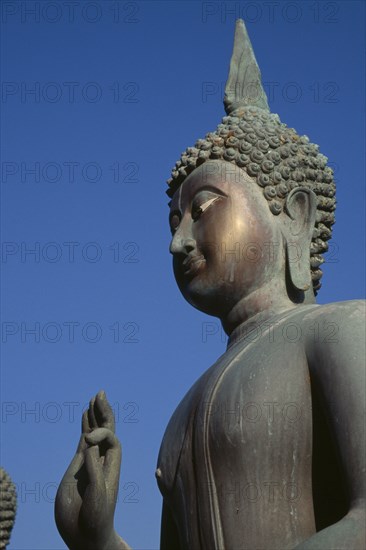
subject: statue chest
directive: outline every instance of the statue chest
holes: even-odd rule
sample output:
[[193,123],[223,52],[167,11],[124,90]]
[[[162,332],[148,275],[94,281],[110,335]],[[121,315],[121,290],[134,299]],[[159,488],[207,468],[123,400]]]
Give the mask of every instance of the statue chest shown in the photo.
[[307,363],[302,344],[278,340],[274,338],[238,343],[227,351],[196,383],[181,402],[170,421],[162,443],[158,464],[158,482],[165,499],[170,505],[180,533],[187,547],[206,548],[235,547],[243,542],[243,535],[252,545],[272,548],[277,536],[281,548],[291,547],[314,529],[311,483],[312,436],[311,392]]

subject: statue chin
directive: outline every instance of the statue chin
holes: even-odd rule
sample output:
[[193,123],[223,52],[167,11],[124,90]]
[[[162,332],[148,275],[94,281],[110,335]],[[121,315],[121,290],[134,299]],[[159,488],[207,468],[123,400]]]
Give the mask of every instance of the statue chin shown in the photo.
[[224,299],[220,299],[220,296],[210,288],[200,289],[198,290],[182,291],[182,295],[188,303],[198,310],[208,315],[220,318],[225,314],[227,308],[223,308]]
[[178,275],[176,277],[176,281],[183,297],[188,303],[198,310],[208,315],[221,318],[236,304],[233,302],[234,290],[230,284],[223,282],[220,285],[211,283],[203,274],[199,274],[189,280],[185,279]]

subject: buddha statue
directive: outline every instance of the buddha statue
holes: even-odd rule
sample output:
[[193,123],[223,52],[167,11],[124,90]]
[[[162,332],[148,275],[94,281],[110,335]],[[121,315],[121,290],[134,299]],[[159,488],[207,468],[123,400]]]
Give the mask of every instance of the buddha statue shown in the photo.
[[[271,113],[261,83],[260,73],[243,21],[237,21],[233,53],[224,101],[227,114],[217,128],[184,152],[177,163],[169,181],[171,245],[175,278],[184,298],[197,309],[219,318],[229,338],[226,352],[193,385],[175,411],[167,427],[159,453],[156,476],[163,498],[161,550],[208,550],[361,549],[365,547],[365,488],[364,423],[365,356],[364,303],[356,300],[322,305],[315,303],[321,284],[323,258],[335,219],[335,185],[332,171],[317,146],[282,123],[277,115]],[[93,399],[84,415],[80,445],[58,489],[55,512],[58,529],[69,549],[105,550],[130,548],[113,528],[122,448],[114,432],[113,414],[103,391]],[[257,404],[269,413],[260,417]]]
[[15,485],[7,472],[0,466],[0,550],[5,549],[9,543],[16,516],[17,502],[17,495]]

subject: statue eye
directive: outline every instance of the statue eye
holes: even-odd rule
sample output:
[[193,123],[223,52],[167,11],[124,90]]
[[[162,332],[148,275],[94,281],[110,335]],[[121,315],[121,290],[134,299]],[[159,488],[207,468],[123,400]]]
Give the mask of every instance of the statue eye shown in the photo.
[[194,221],[198,220],[203,211],[201,206],[197,206],[199,207],[193,207],[192,210],[192,218]]
[[177,214],[173,214],[170,218],[170,228],[172,233],[175,233],[180,223],[180,216]]
[[192,212],[191,214],[194,221],[198,220],[202,213],[211,206],[211,204],[221,197],[217,196],[215,197],[205,201],[201,204],[195,204],[195,201],[193,202],[192,207]]

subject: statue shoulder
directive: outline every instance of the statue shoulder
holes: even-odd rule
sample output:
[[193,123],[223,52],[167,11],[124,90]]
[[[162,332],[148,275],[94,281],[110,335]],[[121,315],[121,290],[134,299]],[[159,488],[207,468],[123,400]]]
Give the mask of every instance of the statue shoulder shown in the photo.
[[365,323],[366,301],[362,300],[351,300],[342,302],[329,303],[315,308],[305,315],[303,321],[311,330],[307,331],[308,337],[306,343],[307,353],[310,369],[316,374],[322,377],[324,371],[331,370],[336,378],[341,375],[337,374],[338,370],[345,375],[358,377],[360,372],[365,372]]
[[320,318],[336,316],[340,321],[343,318],[354,318],[359,316],[364,317],[366,309],[366,300],[359,299],[355,300],[351,300],[338,302],[333,302],[326,304],[320,305],[313,310],[312,309],[312,314]]
[[365,342],[365,324],[366,300],[348,300],[350,301],[336,302],[317,306],[303,316],[303,322],[308,328],[309,337],[307,343],[308,349],[316,351],[325,350],[336,345],[338,349],[343,346],[345,347],[354,346],[356,341],[360,343]]

